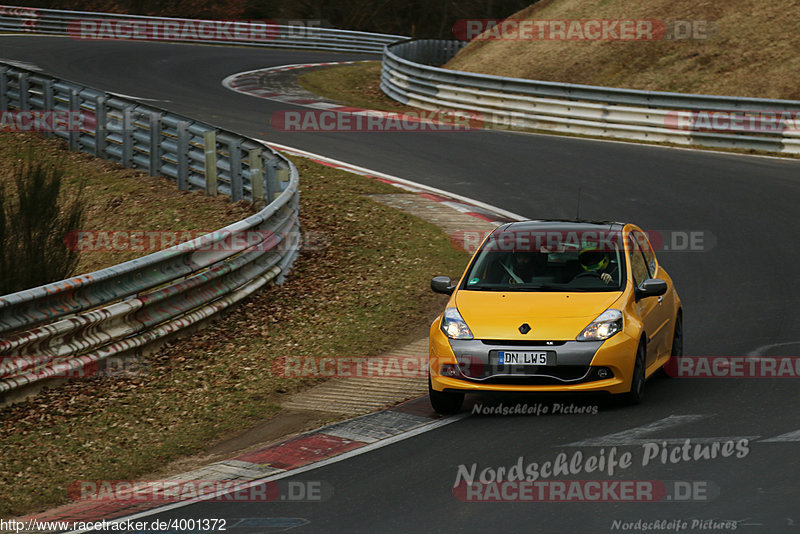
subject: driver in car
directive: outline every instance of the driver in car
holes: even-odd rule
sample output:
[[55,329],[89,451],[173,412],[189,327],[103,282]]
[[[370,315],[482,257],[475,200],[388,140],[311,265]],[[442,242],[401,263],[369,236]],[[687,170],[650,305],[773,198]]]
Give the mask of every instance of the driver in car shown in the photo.
[[608,253],[596,248],[584,248],[579,254],[578,258],[582,269],[584,273],[590,273],[596,275],[606,284],[612,283],[613,278],[610,272],[608,272],[610,261]]

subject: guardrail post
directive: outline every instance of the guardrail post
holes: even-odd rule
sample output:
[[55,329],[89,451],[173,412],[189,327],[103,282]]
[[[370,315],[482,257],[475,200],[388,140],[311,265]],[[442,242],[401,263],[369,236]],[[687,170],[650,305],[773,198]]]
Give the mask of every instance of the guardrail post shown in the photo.
[[150,135],[149,158],[149,172],[150,176],[156,176],[160,175],[161,163],[161,114],[153,111],[150,115],[149,131]]
[[[53,80],[47,79],[42,82],[43,88],[43,104],[44,110],[54,111],[54,93]],[[45,131],[43,135],[50,137],[54,136],[54,132],[50,131]],[[5,106],[0,105],[0,109],[4,110],[7,109]]]
[[230,160],[231,190],[231,198],[233,202],[237,202],[243,198],[242,162],[241,140],[236,140],[231,142],[229,146]]
[[[80,111],[80,96],[78,90],[70,90],[69,107],[69,112],[71,113],[76,111]],[[78,141],[80,132],[70,127],[68,134],[69,149],[76,152],[79,148],[79,144]]]
[[43,93],[43,104],[44,110],[50,111],[54,111],[54,85],[53,80],[47,79],[42,81]]
[[217,154],[216,133],[214,130],[204,131],[205,176],[205,194],[208,196],[217,196]]
[[177,124],[177,182],[179,190],[188,190],[189,186],[188,179],[188,160],[189,122],[182,121]]
[[19,109],[23,111],[29,111],[28,91],[29,93],[29,76],[26,72],[19,75]]
[[8,86],[8,69],[5,67],[0,67],[0,110],[8,110],[8,98],[7,94]]
[[105,106],[106,98],[103,96],[98,96],[95,101],[95,115],[97,125],[95,131],[95,157],[103,157],[105,149],[107,131],[106,124],[107,119]]
[[275,192],[277,189],[277,161],[274,157],[270,159],[266,159],[264,166],[266,189],[265,201],[270,202],[275,196]]
[[262,160],[262,149],[258,148],[249,150],[249,163],[252,201],[254,205],[264,200],[264,186]]
[[122,113],[122,130],[121,134],[122,142],[122,149],[121,164],[125,167],[132,167],[133,147],[133,135],[134,123],[132,109],[133,111],[133,105],[123,108]]
[[282,168],[278,167],[280,168],[276,168],[276,188],[273,198],[277,198],[286,188],[290,179],[290,173],[288,168]]

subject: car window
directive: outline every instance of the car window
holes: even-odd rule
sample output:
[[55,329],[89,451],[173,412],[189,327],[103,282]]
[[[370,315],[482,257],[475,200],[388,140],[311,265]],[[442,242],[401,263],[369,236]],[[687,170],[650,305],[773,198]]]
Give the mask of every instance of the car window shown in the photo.
[[491,236],[477,253],[464,280],[462,289],[482,291],[621,291],[625,283],[625,256],[619,231],[614,230],[603,233],[596,231],[582,233],[567,229],[555,229],[540,233],[507,231]]
[[646,261],[639,244],[632,233],[630,241],[629,239],[630,249],[629,256],[634,283],[637,286],[650,277]]
[[642,232],[638,231],[634,231],[633,234],[645,259],[646,266],[647,266],[650,278],[656,277],[657,263],[652,247],[647,236]]

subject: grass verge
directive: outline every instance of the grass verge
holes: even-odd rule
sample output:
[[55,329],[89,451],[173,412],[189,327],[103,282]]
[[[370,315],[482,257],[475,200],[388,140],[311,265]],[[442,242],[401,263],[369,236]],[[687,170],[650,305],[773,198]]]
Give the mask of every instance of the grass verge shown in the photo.
[[[67,151],[62,141],[31,134],[0,132],[0,181],[6,182],[6,191],[13,192],[13,168],[17,162],[32,153],[37,161],[50,162],[63,161],[65,168],[65,190],[74,189],[80,180],[86,181],[83,197],[86,204],[86,226],[78,230],[111,232],[118,231],[214,231],[254,213],[248,202],[232,204],[226,196],[208,197],[200,191],[178,191],[174,181],[159,177],[152,177],[141,171],[121,167],[113,163],[95,158],[87,154]],[[142,256],[155,251],[133,250],[122,241],[118,241],[119,246],[108,250],[87,250],[81,253],[75,273],[86,273]]]
[[305,232],[312,232],[319,247],[303,251],[285,285],[262,290],[210,327],[188,338],[176,342],[144,360],[138,375],[84,378],[43,392],[27,402],[0,410],[0,517],[36,512],[67,501],[66,487],[75,480],[123,480],[155,473],[174,460],[201,452],[227,438],[281,412],[280,404],[283,397],[319,382],[314,379],[286,379],[273,376],[270,365],[282,355],[373,356],[423,335],[445,298],[428,290],[429,277],[438,274],[460,275],[468,256],[450,245],[448,236],[434,225],[366,198],[366,194],[397,193],[395,187],[301,159],[295,159],[301,175],[301,220]]
[[387,96],[380,88],[381,61],[365,61],[349,65],[344,65],[310,70],[300,75],[297,82],[306,90],[316,95],[344,103],[350,106],[368,109],[402,112],[415,110],[415,108],[403,105]]

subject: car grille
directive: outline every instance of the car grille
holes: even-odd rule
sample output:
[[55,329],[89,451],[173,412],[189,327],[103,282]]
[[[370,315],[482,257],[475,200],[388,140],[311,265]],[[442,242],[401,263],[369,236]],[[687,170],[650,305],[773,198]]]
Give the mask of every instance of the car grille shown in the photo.
[[481,341],[484,345],[493,346],[528,346],[532,347],[549,346],[559,346],[564,345],[567,341],[543,340],[500,340],[482,339]]
[[589,373],[591,368],[587,366],[553,366],[527,367],[521,372],[509,373],[507,366],[497,366],[490,365],[478,367],[461,368],[467,378],[477,382],[488,384],[550,385],[569,383],[578,383],[591,381],[600,379],[594,377],[594,373]]

